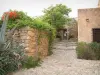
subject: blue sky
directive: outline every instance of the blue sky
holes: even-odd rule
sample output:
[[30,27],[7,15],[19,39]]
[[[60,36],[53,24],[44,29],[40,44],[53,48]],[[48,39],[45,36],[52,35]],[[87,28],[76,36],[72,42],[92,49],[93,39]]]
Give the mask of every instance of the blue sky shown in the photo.
[[0,0],[0,18],[3,13],[4,12],[10,10],[10,9],[15,10],[20,10],[25,12],[30,16],[32,17],[37,16],[43,15],[42,10],[45,8],[49,7],[51,5],[59,4],[60,3],[64,4],[70,8],[72,9],[72,11],[69,15],[71,16],[69,17],[77,17],[77,13],[78,15],[77,11],[78,9],[87,8],[96,8],[98,4],[98,0]]

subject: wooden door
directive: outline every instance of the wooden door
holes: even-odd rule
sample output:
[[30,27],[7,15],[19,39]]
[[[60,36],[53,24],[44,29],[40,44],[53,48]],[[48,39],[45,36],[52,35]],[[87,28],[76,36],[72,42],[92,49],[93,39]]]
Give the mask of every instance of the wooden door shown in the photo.
[[93,29],[93,42],[97,42],[100,43],[100,28],[96,28],[98,29]]

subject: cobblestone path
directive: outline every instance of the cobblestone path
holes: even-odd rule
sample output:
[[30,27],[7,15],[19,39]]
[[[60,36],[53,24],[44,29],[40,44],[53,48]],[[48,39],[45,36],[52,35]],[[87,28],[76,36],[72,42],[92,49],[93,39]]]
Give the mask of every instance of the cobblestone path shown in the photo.
[[68,43],[65,41],[61,41],[63,42],[59,42],[54,45],[53,51],[53,55],[49,56],[43,60],[43,62],[40,67],[33,68],[26,70],[21,70],[15,73],[14,75],[100,75],[100,61],[90,60],[85,60],[77,59],[76,53],[75,50],[76,45],[75,42],[68,42]]

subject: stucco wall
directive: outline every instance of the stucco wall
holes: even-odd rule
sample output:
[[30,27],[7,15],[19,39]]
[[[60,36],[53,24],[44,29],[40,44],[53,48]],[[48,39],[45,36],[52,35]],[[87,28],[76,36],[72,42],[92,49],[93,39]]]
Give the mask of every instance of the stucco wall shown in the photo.
[[93,36],[92,32],[93,34],[92,29],[95,28],[100,28],[100,8],[91,8],[87,9],[79,9],[78,12],[78,42],[85,42],[89,43],[93,41]]
[[46,57],[48,54],[48,40],[47,33],[43,31],[39,31],[39,30],[28,27],[24,28],[22,28],[18,30],[17,30],[14,32],[15,36],[13,38],[13,44],[16,45],[16,43],[20,43],[24,48],[25,52],[28,56],[34,56],[32,57],[38,56],[36,57],[42,58]]

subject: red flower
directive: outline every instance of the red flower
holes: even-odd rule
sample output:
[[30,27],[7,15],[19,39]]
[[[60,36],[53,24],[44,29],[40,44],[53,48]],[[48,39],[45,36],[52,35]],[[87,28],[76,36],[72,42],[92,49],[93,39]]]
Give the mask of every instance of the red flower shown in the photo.
[[2,20],[4,20],[4,15],[7,14],[9,15],[9,19],[16,19],[18,16],[16,11],[8,11],[10,12],[5,12],[2,17]]

